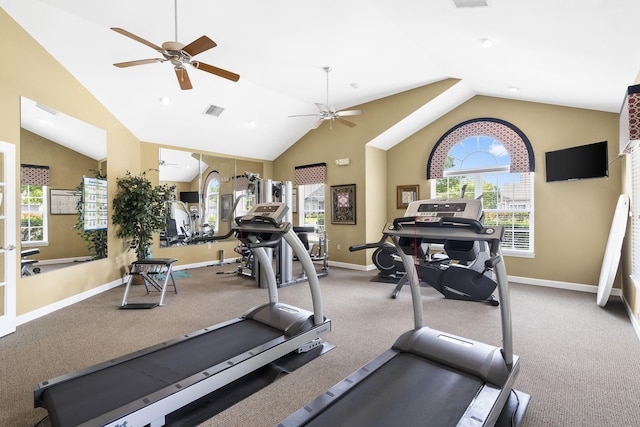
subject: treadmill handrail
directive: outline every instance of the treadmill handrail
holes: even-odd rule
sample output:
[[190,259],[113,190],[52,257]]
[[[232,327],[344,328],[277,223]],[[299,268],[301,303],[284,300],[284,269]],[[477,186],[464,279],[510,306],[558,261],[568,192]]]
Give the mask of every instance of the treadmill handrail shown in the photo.
[[500,245],[504,232],[503,226],[482,226],[480,230],[476,230],[474,223],[458,222],[459,218],[454,218],[452,222],[443,220],[420,224],[416,221],[416,217],[403,217],[394,219],[393,224],[388,224],[385,231],[393,240],[403,261],[410,284],[414,313],[415,329],[423,327],[423,312],[419,280],[412,254],[407,254],[401,249],[400,238],[421,239],[428,242],[433,241],[437,242],[447,238],[451,240],[482,241],[489,243],[490,249],[490,255],[494,264],[500,303],[503,357],[507,366],[511,367],[513,363],[511,309],[508,285],[508,279]]
[[384,245],[384,244],[387,240],[389,236],[385,233],[383,233],[383,235],[381,239],[377,242],[373,243],[368,243],[353,245],[348,248],[350,252],[353,252],[366,249],[371,249],[380,247]]

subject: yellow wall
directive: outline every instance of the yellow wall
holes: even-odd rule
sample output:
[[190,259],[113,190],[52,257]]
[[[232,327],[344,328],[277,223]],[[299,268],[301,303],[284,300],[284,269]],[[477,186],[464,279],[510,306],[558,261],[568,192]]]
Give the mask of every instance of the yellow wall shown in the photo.
[[[370,253],[348,251],[349,245],[377,240],[383,223],[403,213],[396,208],[396,186],[418,184],[422,198],[429,198],[429,185],[425,177],[426,164],[433,145],[448,129],[464,120],[481,117],[495,117],[508,121],[520,128],[530,139],[536,159],[535,197],[535,258],[507,258],[507,267],[510,275],[583,284],[596,284],[616,200],[622,189],[622,161],[616,160],[618,140],[618,118],[616,114],[477,96],[386,152],[365,145],[372,139],[456,83],[455,79],[448,79],[358,106],[366,115],[351,118],[358,125],[354,128],[325,123],[318,130],[312,130],[273,162],[262,162],[262,178],[294,181],[294,166],[323,162],[328,163],[327,185],[357,184],[357,225],[331,224],[328,215],[327,226],[330,260],[363,266],[370,264]],[[20,146],[20,96],[28,97],[107,131],[109,200],[115,195],[115,178],[133,172],[158,168],[158,144],[140,142],[40,46],[0,9],[0,36],[21,53],[20,61],[4,61],[0,66],[0,114],[4,121],[0,129],[0,140]],[[112,226],[109,233],[109,258],[47,274],[45,280],[36,276],[19,280],[17,286],[17,314],[21,315],[120,278],[126,266],[135,255],[127,250],[125,243],[115,238]],[[610,178],[574,182],[546,183],[544,177],[544,152],[608,139],[610,146]],[[224,246],[227,258],[235,243],[196,247],[158,249],[155,241],[154,256],[172,256],[187,264],[217,260],[218,250]],[[334,160],[350,158],[349,166],[336,166]],[[625,294],[634,299],[633,291],[625,288]],[[157,183],[157,174],[150,173],[149,178]]]
[[[388,214],[390,218],[401,215],[402,211],[396,209],[395,199],[391,197],[397,185],[420,183],[420,196],[428,199],[430,187],[426,179],[426,165],[433,146],[444,133],[459,123],[473,118],[490,117],[506,120],[519,128],[529,138],[535,156],[536,168],[534,181],[535,201],[535,258],[507,257],[508,275],[597,286],[605,247],[617,199],[621,191],[622,160],[616,160],[618,148],[618,114],[477,96],[388,151]],[[604,140],[609,141],[609,178],[578,181],[546,183],[544,152]]]
[[[385,178],[385,169],[386,161],[384,152],[365,146],[368,142],[455,84],[458,80],[448,79],[355,107],[365,111],[364,116],[353,116],[349,119],[356,123],[356,127],[351,128],[338,123],[324,123],[317,129],[311,130],[294,145],[273,161],[274,179],[294,181],[294,166],[326,162],[327,166],[326,223],[329,257],[332,262],[362,265],[370,264],[370,251],[348,252],[348,246],[380,239],[379,233],[384,225],[379,212],[384,212],[387,189]],[[356,225],[332,224],[330,220],[330,185],[356,184]],[[337,166],[334,160],[350,158],[350,164],[345,166]]]
[[[122,175],[128,170],[139,170],[139,154],[136,149],[138,142],[134,136],[38,44],[11,19],[4,11],[0,9],[0,38],[11,41],[13,48],[22,53],[19,61],[3,61],[0,67],[0,114],[3,124],[0,128],[0,140],[16,145],[16,166],[20,165],[20,96],[27,97],[106,130],[108,141],[108,153],[128,152],[128,156],[119,156],[108,162],[109,190],[110,200],[114,194],[114,177]],[[73,267],[48,273],[43,277],[18,278],[16,315],[21,315],[118,279],[122,275],[121,269],[128,261],[121,243],[112,237],[114,231],[110,229],[109,258]],[[17,202],[14,210],[18,212]]]
[[[137,173],[158,167],[158,144],[143,144],[107,110],[30,36],[6,14],[5,10],[0,9],[0,37],[4,40],[11,40],[12,48],[21,53],[20,61],[1,61],[0,66],[0,115],[2,122],[0,129],[0,140],[16,145],[16,168],[21,162],[20,97],[24,96],[105,130],[107,134],[107,161],[102,163],[106,165],[109,199],[114,199],[116,188],[116,177],[122,177],[128,172]],[[108,258],[25,278],[17,278],[16,312],[18,316],[46,307],[102,285],[119,281],[126,272],[126,268],[135,257],[135,253],[128,251],[127,243],[115,237],[115,227],[110,224]],[[229,257],[236,242],[224,244],[203,245],[196,248],[158,250],[157,256],[171,256],[180,259],[176,265],[216,260],[221,246],[225,244],[225,256]],[[263,166],[263,173],[268,177],[273,170],[271,162],[257,162]],[[153,182],[157,182],[157,173],[147,175]],[[14,211],[19,212],[18,200]],[[18,178],[16,178],[16,193],[18,190]],[[19,259],[15,267],[19,272]],[[153,248],[158,248],[156,240]]]
[[[404,214],[396,205],[396,186],[418,184],[421,198],[430,198],[430,184],[426,179],[426,165],[432,149],[442,135],[459,123],[473,118],[492,117],[508,121],[522,130],[529,139],[534,151],[536,170],[534,181],[535,195],[535,254],[533,258],[507,257],[508,274],[514,276],[580,284],[597,285],[611,220],[618,196],[621,192],[622,160],[616,160],[618,143],[618,114],[479,96],[473,98],[381,155],[365,144],[399,119],[424,103],[451,85],[455,80],[446,80],[357,107],[365,110],[365,115],[356,117],[358,126],[350,129],[335,123],[332,130],[325,124],[309,133],[274,162],[277,178],[292,179],[294,166],[320,162],[328,163],[328,185],[356,183],[358,225],[352,226],[327,224],[331,261],[364,265],[371,264],[370,252],[349,253],[344,249],[353,244],[377,241],[384,223]],[[610,175],[607,179],[546,183],[544,152],[603,140],[609,141]],[[336,166],[333,160],[347,157],[351,158],[350,166]],[[386,117],[385,110],[392,116]]]

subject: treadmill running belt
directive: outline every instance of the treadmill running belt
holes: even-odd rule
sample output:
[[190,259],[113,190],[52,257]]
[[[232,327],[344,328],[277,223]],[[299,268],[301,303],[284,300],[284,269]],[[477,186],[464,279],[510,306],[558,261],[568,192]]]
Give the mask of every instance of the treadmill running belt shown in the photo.
[[306,425],[324,427],[334,425],[363,426],[411,426],[448,427],[456,425],[484,383],[478,378],[463,374],[409,353],[400,353],[322,411]]
[[283,335],[281,331],[263,324],[250,320],[244,320],[219,329],[185,340],[150,353],[50,387],[42,393],[53,426],[68,426],[80,424],[157,391],[257,346]]

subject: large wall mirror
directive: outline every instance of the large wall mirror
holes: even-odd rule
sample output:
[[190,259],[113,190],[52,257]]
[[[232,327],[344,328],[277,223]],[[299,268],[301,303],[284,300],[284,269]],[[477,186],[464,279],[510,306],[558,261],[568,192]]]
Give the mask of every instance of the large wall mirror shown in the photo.
[[262,162],[241,160],[194,152],[163,148],[159,150],[159,179],[161,184],[175,185],[175,200],[170,203],[167,228],[160,236],[160,247],[181,246],[202,243],[204,238],[215,235],[224,235],[229,231],[230,219],[241,213],[246,204],[240,203],[247,198],[247,186],[243,175],[247,172],[261,174],[263,170]]
[[21,97],[21,135],[20,152],[21,174],[21,202],[19,215],[21,219],[21,253],[23,257],[22,276],[45,273],[54,269],[68,267],[99,258],[81,233],[83,229],[79,225],[78,203],[83,177],[95,178],[106,174],[107,141],[106,131],[27,98]]

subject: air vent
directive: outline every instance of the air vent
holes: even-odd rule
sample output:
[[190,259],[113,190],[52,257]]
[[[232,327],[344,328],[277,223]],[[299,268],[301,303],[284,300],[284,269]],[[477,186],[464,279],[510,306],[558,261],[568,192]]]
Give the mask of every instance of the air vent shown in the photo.
[[457,8],[467,8],[484,7],[488,6],[488,4],[487,0],[453,0],[454,4]]
[[224,108],[223,108],[212,104],[207,107],[203,113],[203,114],[212,116],[217,117],[221,115],[224,110]]

